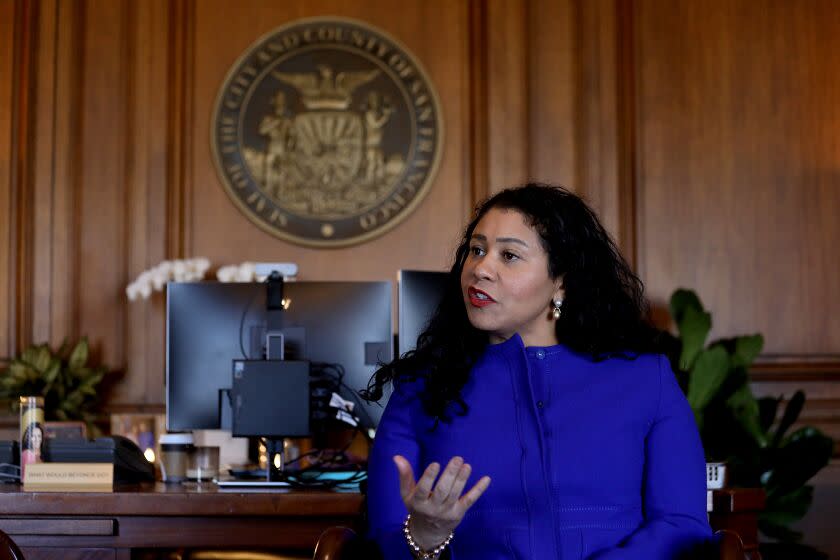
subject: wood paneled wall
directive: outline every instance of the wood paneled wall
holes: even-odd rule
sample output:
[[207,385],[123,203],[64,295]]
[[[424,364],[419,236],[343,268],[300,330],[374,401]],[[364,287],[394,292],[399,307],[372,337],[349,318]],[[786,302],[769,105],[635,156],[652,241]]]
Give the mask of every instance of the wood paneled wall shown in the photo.
[[[665,320],[668,296],[677,287],[695,288],[714,316],[714,337],[761,331],[766,349],[753,373],[755,390],[762,395],[788,395],[803,387],[810,398],[802,417],[840,439],[840,314],[838,241],[840,198],[840,15],[834,1],[780,2],[769,0],[377,0],[0,0],[0,355],[9,355],[29,343],[88,335],[101,361],[125,371],[110,409],[161,411],[164,403],[164,304],[162,295],[130,305],[123,289],[138,273],[168,258],[206,256],[217,266],[251,260],[296,260],[303,279],[394,279],[398,268],[441,269],[448,263],[462,224],[478,199],[529,178],[561,183],[588,198],[644,281],[658,317]],[[262,34],[297,17],[340,15],[368,21],[398,38],[421,60],[440,94],[446,133],[443,159],[430,194],[413,215],[387,234],[363,245],[339,250],[306,249],[275,239],[250,223],[227,199],[212,164],[208,137],[211,107],[222,78],[241,52]]]
[[[160,409],[163,402],[163,297],[129,305],[123,287],[141,271],[167,258],[206,256],[217,266],[249,260],[292,260],[301,264],[301,278],[394,279],[397,268],[445,268],[461,227],[477,200],[505,186],[531,178],[565,184],[590,200],[644,281],[660,318],[675,287],[694,287],[715,316],[714,337],[762,331],[766,350],[754,375],[760,394],[789,394],[799,386],[808,390],[807,418],[840,438],[840,317],[830,311],[840,305],[835,279],[840,273],[836,249],[840,228],[834,214],[840,205],[840,74],[840,18],[833,2],[597,0],[436,0],[386,1],[297,0],[285,2],[210,0],[0,0],[0,354],[10,354],[29,342],[89,335],[101,360],[126,371],[111,404],[116,409]],[[250,223],[227,199],[212,164],[208,138],[211,106],[224,75],[242,51],[263,33],[298,17],[333,15],[364,19],[394,35],[421,59],[441,97],[446,130],[444,155],[431,193],[413,215],[386,235],[359,246],[337,250],[306,249],[272,238]]]
[[805,416],[838,437],[840,402],[840,319],[832,310],[837,305],[836,280],[840,273],[836,247],[840,231],[835,215],[840,206],[840,108],[835,100],[840,87],[837,48],[840,44],[840,15],[835,2],[762,2],[721,0],[712,2],[638,2],[633,5],[634,95],[634,181],[636,196],[638,270],[657,300],[675,286],[693,286],[714,312],[713,336],[759,331],[765,335],[765,350],[755,376],[759,393],[772,394],[805,388],[812,402]]

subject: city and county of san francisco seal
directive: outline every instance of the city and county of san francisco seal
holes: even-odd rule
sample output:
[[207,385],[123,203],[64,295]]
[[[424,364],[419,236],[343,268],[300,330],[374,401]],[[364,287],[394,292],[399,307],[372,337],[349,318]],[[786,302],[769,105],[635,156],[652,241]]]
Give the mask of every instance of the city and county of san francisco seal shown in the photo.
[[256,225],[281,238],[308,246],[337,247],[361,242],[386,232],[413,211],[430,187],[442,151],[443,131],[439,99],[421,64],[395,39],[363,22],[340,18],[315,18],[294,21],[260,38],[237,61],[226,78],[215,103],[211,135],[214,157],[223,185],[233,201]]

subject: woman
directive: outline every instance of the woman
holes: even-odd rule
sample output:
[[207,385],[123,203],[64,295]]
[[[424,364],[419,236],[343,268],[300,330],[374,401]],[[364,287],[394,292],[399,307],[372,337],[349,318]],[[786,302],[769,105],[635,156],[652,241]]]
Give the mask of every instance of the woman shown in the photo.
[[43,441],[43,429],[41,424],[37,423],[32,423],[27,426],[21,439],[21,478],[25,473],[26,465],[41,462],[41,453]]
[[485,202],[467,228],[456,254],[446,295],[415,350],[377,371],[370,394],[377,399],[385,385],[394,381],[394,391],[382,418],[370,458],[368,501],[370,534],[388,559],[432,558],[448,554],[455,559],[540,559],[643,560],[682,558],[711,537],[706,512],[704,455],[692,413],[664,357],[657,353],[657,331],[647,323],[644,290],[593,213],[576,195],[560,188],[533,184],[501,192]]

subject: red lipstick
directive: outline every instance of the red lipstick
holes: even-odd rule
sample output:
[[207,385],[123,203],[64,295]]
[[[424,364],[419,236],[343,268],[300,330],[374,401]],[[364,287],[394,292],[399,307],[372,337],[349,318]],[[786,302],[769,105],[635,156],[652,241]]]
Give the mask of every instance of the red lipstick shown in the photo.
[[481,308],[496,302],[487,293],[472,287],[468,287],[468,295],[471,305]]

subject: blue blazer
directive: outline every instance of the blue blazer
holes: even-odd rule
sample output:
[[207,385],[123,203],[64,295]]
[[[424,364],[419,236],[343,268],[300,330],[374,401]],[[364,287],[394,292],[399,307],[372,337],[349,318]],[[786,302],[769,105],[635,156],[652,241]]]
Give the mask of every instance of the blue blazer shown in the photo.
[[377,542],[387,560],[411,559],[401,528],[407,512],[399,494],[398,474],[392,458],[397,453],[410,460],[417,478],[433,460],[444,466],[457,454],[473,466],[467,490],[483,475],[490,475],[492,484],[461,521],[450,546],[453,560],[673,560],[712,538],[706,510],[705,460],[693,415],[664,356],[642,354],[634,360],[617,359],[595,362],[562,346],[525,348],[518,334],[503,343],[489,346],[474,368],[462,393],[470,412],[432,430],[433,419],[424,413],[420,402],[421,382],[398,384],[381,419],[369,461],[368,501],[370,537]]

